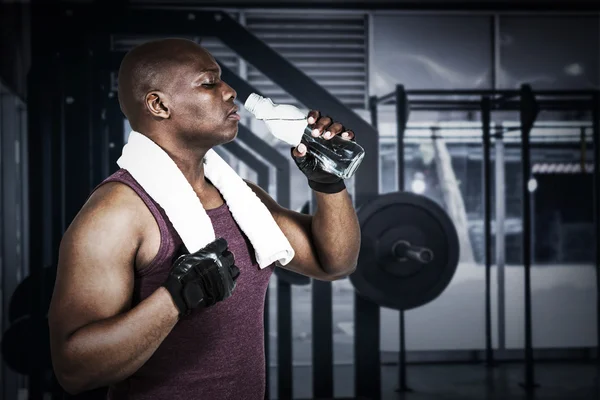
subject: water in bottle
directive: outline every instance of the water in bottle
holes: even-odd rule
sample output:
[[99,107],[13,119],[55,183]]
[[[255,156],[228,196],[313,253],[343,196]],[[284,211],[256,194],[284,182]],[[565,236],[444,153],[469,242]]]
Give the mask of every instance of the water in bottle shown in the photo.
[[271,134],[294,147],[302,143],[306,145],[308,153],[317,159],[323,170],[344,179],[352,177],[364,157],[364,149],[354,141],[344,139],[337,135],[328,140],[321,137],[313,137],[305,114],[295,106],[284,104],[275,104],[268,98],[252,93],[245,102],[244,107],[256,118],[265,122]]

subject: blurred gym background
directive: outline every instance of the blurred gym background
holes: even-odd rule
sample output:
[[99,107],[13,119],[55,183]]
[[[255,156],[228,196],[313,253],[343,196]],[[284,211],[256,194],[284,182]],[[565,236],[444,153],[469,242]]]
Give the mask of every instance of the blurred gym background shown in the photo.
[[[249,46],[243,57],[232,32],[205,33],[204,18],[216,18],[243,28],[315,82],[377,131],[377,158],[364,164],[377,170],[377,183],[353,180],[347,184],[358,205],[374,190],[382,194],[398,191],[398,170],[404,173],[404,190],[422,195],[438,203],[452,218],[460,239],[461,259],[448,287],[433,301],[404,313],[405,376],[399,373],[400,327],[398,310],[381,307],[379,341],[372,350],[381,352],[381,398],[561,398],[599,399],[598,237],[597,212],[598,193],[594,137],[599,135],[600,43],[600,14],[598,1],[327,1],[95,1],[4,1],[0,1],[0,272],[0,319],[3,336],[20,319],[26,335],[2,364],[0,383],[3,399],[49,398],[53,390],[51,372],[45,366],[45,336],[33,319],[43,320],[60,237],[92,188],[113,171],[130,128],[116,104],[116,70],[125,51],[150,38],[170,36],[188,37],[206,47],[226,70],[276,102],[311,108],[302,80],[284,83]],[[355,290],[349,278],[330,284],[330,297],[314,294],[314,283],[286,284],[291,294],[281,313],[281,277],[272,276],[268,305],[270,398],[356,397]],[[261,183],[273,197],[298,211],[310,212],[311,194],[305,179],[292,164],[282,165],[248,138],[218,152],[245,178]],[[530,353],[527,361],[526,293],[524,263],[524,179],[530,194]],[[328,355],[314,355],[316,312],[331,302],[331,336]],[[243,112],[240,124],[283,157],[289,157],[289,148],[268,136],[264,125]],[[332,364],[331,390],[315,383],[321,357]],[[34,272],[43,275],[20,300],[28,305],[14,305],[15,289]],[[511,107],[511,96],[518,98],[530,89],[537,101],[535,114],[527,116],[522,101]],[[530,177],[523,176],[523,124],[529,120]],[[485,180],[483,121],[489,118],[489,179]],[[82,35],[96,6],[103,34]],[[158,10],[163,18],[145,26],[144,10]],[[291,337],[291,354],[281,357],[282,333]],[[293,385],[281,388],[281,380],[288,363]],[[398,138],[402,136],[403,161],[399,166]],[[488,210],[485,201],[485,182],[490,183]],[[26,310],[12,319],[10,307]],[[288,330],[278,319],[283,317],[292,320]],[[358,143],[368,135],[356,129]],[[486,215],[491,229],[486,238]],[[331,115],[344,123],[344,115]]]

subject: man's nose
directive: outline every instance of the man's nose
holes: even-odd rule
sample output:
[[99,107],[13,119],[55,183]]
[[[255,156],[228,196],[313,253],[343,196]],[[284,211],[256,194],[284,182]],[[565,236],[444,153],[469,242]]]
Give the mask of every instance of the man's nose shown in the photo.
[[234,100],[237,98],[237,94],[235,90],[230,86],[228,84],[224,83],[224,85],[223,96],[225,101]]

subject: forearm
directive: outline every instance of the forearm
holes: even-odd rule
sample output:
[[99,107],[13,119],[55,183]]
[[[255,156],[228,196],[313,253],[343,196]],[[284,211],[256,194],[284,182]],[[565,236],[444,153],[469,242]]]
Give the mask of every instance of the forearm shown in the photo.
[[83,327],[71,334],[63,345],[56,367],[60,382],[67,391],[76,393],[107,385],[124,380],[136,371],[148,360],[172,329],[178,320],[178,311],[173,303],[170,295],[164,288],[160,288],[134,308],[127,312],[106,320],[93,323]]
[[312,230],[313,242],[316,248],[321,267],[327,274],[334,276],[344,276],[352,272],[356,267],[360,244],[360,229],[356,213],[350,196],[346,189],[341,192],[330,194],[315,192],[317,208],[312,219]]

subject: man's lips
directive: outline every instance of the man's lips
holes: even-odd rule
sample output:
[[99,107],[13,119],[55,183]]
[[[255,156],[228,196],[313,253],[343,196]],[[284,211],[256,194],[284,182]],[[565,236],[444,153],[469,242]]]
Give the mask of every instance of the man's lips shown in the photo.
[[240,109],[236,106],[229,112],[228,117],[228,118],[237,120],[239,121],[241,117],[240,116],[237,112]]

